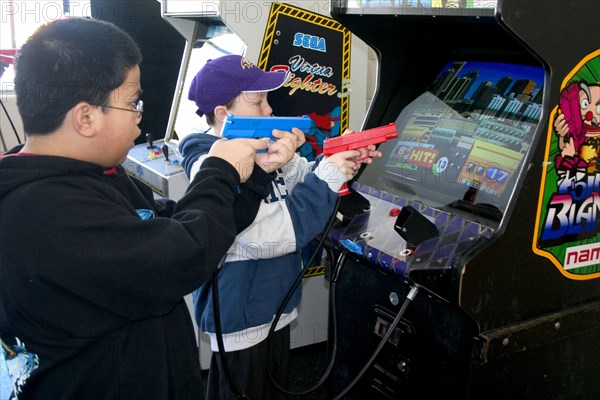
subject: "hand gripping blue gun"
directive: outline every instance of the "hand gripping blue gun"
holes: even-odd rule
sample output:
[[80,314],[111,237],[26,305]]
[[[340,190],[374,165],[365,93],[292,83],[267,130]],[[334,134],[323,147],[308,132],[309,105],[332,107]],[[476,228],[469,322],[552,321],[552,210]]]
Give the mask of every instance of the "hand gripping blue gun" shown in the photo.
[[275,139],[272,134],[272,130],[275,129],[290,132],[294,127],[306,132],[311,128],[312,122],[311,118],[305,115],[300,117],[238,117],[230,114],[225,119],[221,133],[221,136],[229,139],[240,138],[262,138],[267,137],[274,141]]

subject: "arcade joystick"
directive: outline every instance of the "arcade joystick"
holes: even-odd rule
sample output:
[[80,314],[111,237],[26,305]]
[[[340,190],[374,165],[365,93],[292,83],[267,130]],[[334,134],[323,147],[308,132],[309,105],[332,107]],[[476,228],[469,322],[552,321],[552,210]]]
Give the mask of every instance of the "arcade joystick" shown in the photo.
[[146,138],[148,145],[146,148],[148,149],[152,149],[154,148],[153,141],[153,134],[151,133],[147,133],[146,136]]
[[149,143],[141,143],[133,147],[130,151],[123,165],[128,174],[135,177],[149,185],[155,193],[163,197],[178,201],[182,197],[189,185],[189,181],[180,163],[180,155],[175,147],[161,139],[154,141],[154,136],[151,132],[144,135]]
[[167,144],[163,144],[163,146],[161,148],[163,154],[165,158],[165,161],[170,161],[169,158],[169,148]]

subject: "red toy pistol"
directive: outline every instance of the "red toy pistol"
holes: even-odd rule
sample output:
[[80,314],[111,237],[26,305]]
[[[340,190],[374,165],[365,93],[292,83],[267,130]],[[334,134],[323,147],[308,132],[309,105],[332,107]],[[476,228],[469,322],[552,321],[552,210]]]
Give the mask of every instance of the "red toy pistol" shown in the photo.
[[[323,145],[323,155],[328,156],[343,151],[350,150],[354,150],[367,147],[370,145],[377,145],[387,141],[398,137],[398,133],[394,122],[387,125],[353,133],[325,139]],[[349,194],[348,186],[345,183],[339,191],[340,196]],[[366,154],[363,158],[355,160],[359,161],[367,157]]]

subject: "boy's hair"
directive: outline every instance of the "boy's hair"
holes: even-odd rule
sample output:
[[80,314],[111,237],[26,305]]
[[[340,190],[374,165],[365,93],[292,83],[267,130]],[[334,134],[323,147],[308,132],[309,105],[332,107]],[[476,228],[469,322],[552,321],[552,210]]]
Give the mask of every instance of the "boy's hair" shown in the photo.
[[18,107],[22,120],[25,132],[30,135],[51,133],[59,128],[69,110],[81,101],[94,105],[103,106],[108,105],[110,93],[124,83],[127,73],[142,61],[142,56],[139,48],[133,39],[125,32],[111,23],[87,18],[72,18],[53,21],[39,28],[20,49],[15,62],[15,89]]
[[[214,127],[216,124],[216,117],[214,111],[205,114],[206,121],[209,126]],[[232,108],[236,101],[237,101],[237,97],[223,105],[227,108]]]

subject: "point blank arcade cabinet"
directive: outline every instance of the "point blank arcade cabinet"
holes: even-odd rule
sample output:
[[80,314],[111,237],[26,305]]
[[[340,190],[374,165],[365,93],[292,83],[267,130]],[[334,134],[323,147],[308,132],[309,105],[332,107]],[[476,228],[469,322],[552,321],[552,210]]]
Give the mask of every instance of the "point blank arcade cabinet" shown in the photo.
[[[337,353],[331,385],[331,398],[358,399],[448,396],[475,399],[600,399],[597,371],[600,366],[600,266],[599,174],[595,166],[600,154],[598,119],[600,99],[599,1],[550,2],[518,0],[486,2],[489,8],[473,8],[473,1],[441,2],[333,1],[332,16],[377,51],[379,59],[379,87],[366,119],[366,129],[395,122],[400,136],[379,146],[384,156],[365,168],[351,187],[362,197],[363,208],[348,215],[329,235],[345,263],[335,274],[337,319]],[[569,83],[577,83],[570,131],[555,122],[570,109],[559,101]],[[415,288],[419,291],[407,308],[405,300]],[[371,361],[377,347],[382,351]]]

